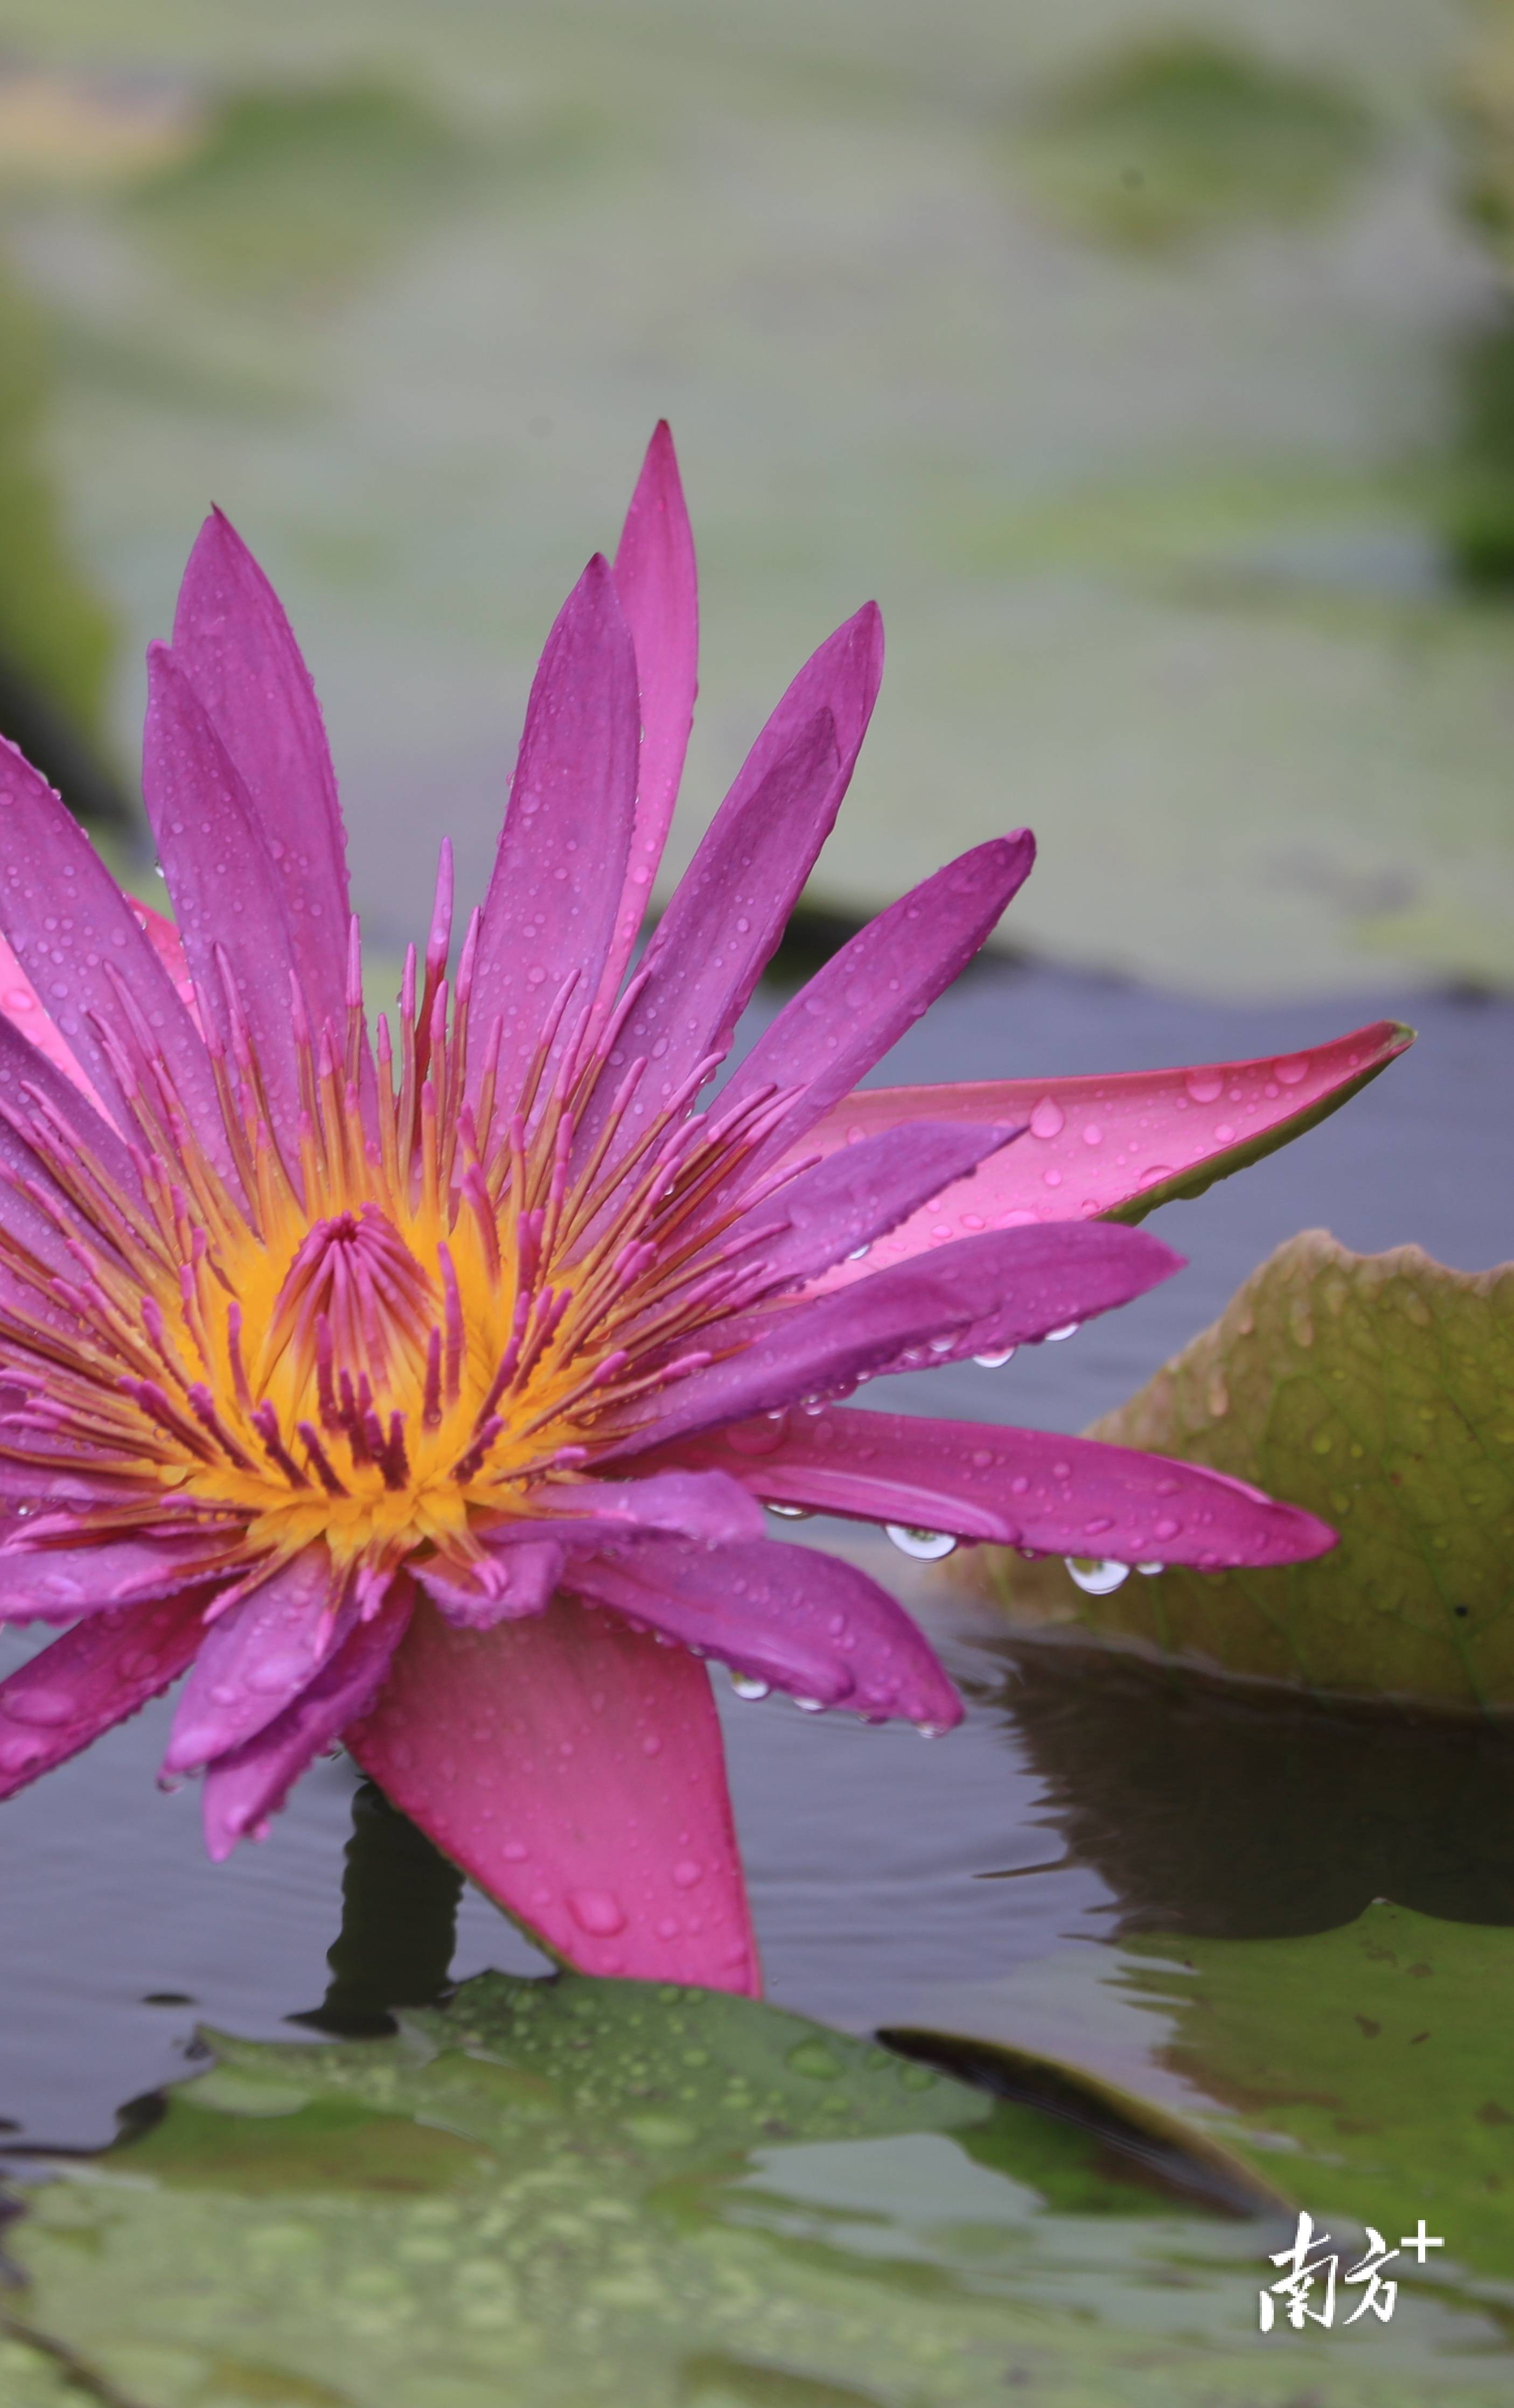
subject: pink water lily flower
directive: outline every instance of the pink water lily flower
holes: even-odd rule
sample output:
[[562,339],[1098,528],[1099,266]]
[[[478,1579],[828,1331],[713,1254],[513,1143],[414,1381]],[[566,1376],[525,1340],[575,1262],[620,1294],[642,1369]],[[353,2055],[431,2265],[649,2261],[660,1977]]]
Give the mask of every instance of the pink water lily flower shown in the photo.
[[1402,1038],[1379,1026],[1299,1060],[1100,1082],[851,1091],[981,947],[1032,864],[1028,833],[982,843],[882,913],[785,1007],[712,1102],[709,1085],[844,796],[881,674],[879,616],[864,608],[808,661],[763,729],[633,973],[629,968],[677,789],[696,687],[694,558],[670,438],[656,433],[613,565],[592,560],[552,629],[530,698],[491,883],[454,953],[448,851],[423,955],[410,954],[395,1026],[367,1024],[336,787],[311,684],[275,595],[229,524],[213,515],[189,560],[170,645],[152,647],[143,782],[177,927],[128,901],[43,780],[9,747],[0,757],[0,1619],[65,1627],[0,1686],[0,1797],[59,1764],[183,1675],[164,1774],[200,1772],[210,1854],[263,1830],[305,1767],[339,1741],[442,1849],[560,1956],[588,1970],[756,1990],[758,1975],[705,1657],[824,1708],[944,1727],[961,1707],[911,1618],[858,1568],[765,1536],[761,1499],[1066,1554],[1215,1566],[1290,1562],[1331,1543],[1310,1516],[1184,1464],[996,1426],[917,1421],[837,1403],[874,1374],[1032,1342],[1138,1295],[1178,1267],[1168,1249],[1118,1219],[1283,1140],[1383,1067]]

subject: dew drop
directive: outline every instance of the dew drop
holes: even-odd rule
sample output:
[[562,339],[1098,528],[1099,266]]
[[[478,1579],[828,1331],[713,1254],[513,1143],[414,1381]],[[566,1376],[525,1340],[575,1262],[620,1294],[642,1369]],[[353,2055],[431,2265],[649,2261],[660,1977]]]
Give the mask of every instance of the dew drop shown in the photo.
[[954,1552],[958,1542],[955,1535],[923,1527],[891,1524],[885,1525],[887,1536],[900,1552],[912,1558],[923,1560],[938,1560]]
[[1311,1066],[1307,1054],[1276,1061],[1273,1066],[1274,1077],[1284,1086],[1292,1086],[1301,1083],[1307,1076]]
[[1080,1322],[1074,1321],[1045,1332],[1045,1342],[1060,1342],[1069,1339],[1077,1333],[1081,1326]]
[[849,1261],[859,1261],[866,1258],[871,1251],[871,1243],[863,1243],[849,1253],[845,1258]]
[[795,1695],[793,1701],[800,1711],[809,1713],[816,1713],[825,1711],[825,1704],[824,1700]]
[[76,1710],[74,1701],[65,1692],[55,1689],[37,1688],[19,1691],[6,1700],[7,1710],[12,1720],[36,1726],[50,1727],[65,1724],[73,1718]]
[[1006,1349],[975,1355],[973,1359],[980,1367],[991,1369],[1002,1368],[1013,1359],[1018,1349],[1015,1345]]
[[776,1518],[797,1520],[814,1518],[814,1509],[801,1505],[773,1500],[765,1500],[765,1510]]
[[1165,1570],[1166,1565],[1161,1561],[1139,1562],[1134,1568],[1137,1573],[1148,1577],[1156,1576]]
[[1185,1083],[1189,1095],[1195,1103],[1207,1104],[1218,1099],[1223,1089],[1223,1076],[1218,1070],[1205,1068],[1194,1068],[1186,1073]]
[[1070,1575],[1075,1584],[1086,1593],[1096,1596],[1107,1595],[1117,1589],[1128,1577],[1130,1567],[1124,1563],[1109,1559],[1097,1559],[1087,1557],[1069,1557],[1065,1559]]
[[598,1937],[611,1937],[626,1928],[627,1917],[621,1902],[612,1892],[596,1890],[572,1890],[568,1893],[567,1903],[574,1921],[589,1935]]
[[771,1684],[757,1676],[731,1673],[731,1687],[738,1698],[747,1701],[759,1701],[771,1694]]
[[1036,1103],[1031,1112],[1029,1125],[1031,1135],[1040,1140],[1050,1140],[1060,1134],[1065,1125],[1065,1114],[1051,1096],[1045,1096]]

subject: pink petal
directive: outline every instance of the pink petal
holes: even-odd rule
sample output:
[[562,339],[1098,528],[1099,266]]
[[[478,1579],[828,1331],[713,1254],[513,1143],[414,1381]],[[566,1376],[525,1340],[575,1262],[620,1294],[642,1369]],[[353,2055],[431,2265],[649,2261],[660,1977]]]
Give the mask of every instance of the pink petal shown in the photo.
[[1179,1461],[1102,1443],[1029,1430],[829,1407],[817,1417],[791,1414],[743,1424],[677,1447],[679,1459],[730,1470],[757,1496],[858,1518],[945,1531],[968,1539],[1024,1545],[1041,1553],[1203,1566],[1270,1565],[1305,1560],[1331,1550],[1335,1535],[1314,1516],[1225,1477]]
[[0,1012],[27,1037],[35,1047],[78,1087],[94,1100],[89,1082],[59,1031],[43,1008],[36,990],[9,944],[0,937]]
[[[68,1048],[122,1130],[132,1126],[124,1094],[90,1015],[108,1026],[119,1026],[123,1010],[113,976],[124,984],[144,1015],[202,1143],[222,1169],[229,1171],[216,1092],[205,1047],[127,900],[61,800],[12,746],[0,739],[0,848],[7,872],[0,883],[0,924]],[[66,927],[66,944],[57,942],[61,924]]]
[[825,1555],[763,1540],[714,1548],[668,1539],[635,1548],[609,1548],[569,1564],[567,1586],[663,1631],[698,1652],[796,1695],[868,1716],[895,1717],[945,1728],[960,1720],[962,1709],[956,1693],[921,1633],[892,1598],[858,1569]]
[[[771,1023],[720,1095],[724,1111],[770,1086],[801,1090],[789,1112],[752,1159],[756,1168],[784,1154],[833,1104],[847,1093],[975,956],[1034,864],[1034,839],[1027,830],[978,846],[944,867],[876,917],[825,964]],[[994,1111],[979,1117],[1012,1124],[1015,1116]]]
[[[872,710],[882,671],[883,632],[876,608],[870,604],[833,634],[799,673],[760,734],[650,940],[642,965],[648,980],[618,1034],[613,1063],[645,1057],[651,1066],[627,1115],[625,1135],[636,1135],[641,1119],[661,1109],[702,1059],[725,1049],[836,819]],[[585,1142],[598,1132],[593,1110],[585,1119]],[[614,1082],[600,1082],[607,1099]]]
[[37,1047],[30,1029],[0,1016],[0,1125],[7,1140],[21,1151],[14,1157],[19,1167],[22,1151],[28,1164],[22,1175],[40,1179],[57,1195],[51,1177],[28,1142],[3,1123],[7,1110],[29,1130],[36,1123],[39,1098],[57,1112],[79,1152],[131,1200],[140,1202],[143,1193],[139,1171],[128,1148],[80,1085],[77,1072],[59,1063],[55,1051]]
[[76,1547],[33,1546],[34,1526],[22,1522],[16,1537],[0,1547],[0,1624],[38,1621],[61,1624],[175,1594],[182,1589],[229,1578],[223,1556],[218,1561],[215,1541],[203,1536],[180,1541],[141,1540],[85,1542]]
[[565,1562],[564,1549],[555,1539],[528,1538],[489,1551],[483,1560],[468,1564],[443,1555],[414,1564],[415,1576],[429,1600],[448,1622],[464,1628],[483,1629],[543,1612],[551,1601]]
[[351,1609],[339,1612],[344,1584],[323,1544],[306,1547],[231,1607],[207,1631],[194,1670],[179,1702],[163,1767],[165,1775],[192,1771],[251,1739],[277,1717],[326,1664],[353,1618]]
[[582,1019],[598,990],[624,892],[636,796],[639,709],[633,647],[608,565],[596,555],[563,608],[549,637],[536,675],[479,935],[472,996],[476,1082],[481,1077],[494,1023],[503,1022],[497,1093],[509,1111],[538,1047],[546,1012],[571,974],[579,977],[568,1020]]
[[297,969],[284,902],[285,885],[263,841],[247,791],[180,664],[165,646],[153,643],[148,651],[149,699],[144,737],[143,790],[201,1010],[233,1059],[235,1031],[217,953],[225,955],[281,1138],[296,1137],[301,1105],[291,1008],[291,975]]
[[670,430],[663,421],[654,433],[622,532],[613,567],[615,586],[632,639],[640,694],[642,731],[634,824],[627,878],[598,991],[601,1011],[613,1002],[633,952],[670,825],[689,735],[697,689],[698,635],[697,575],[693,542]]
[[203,1036],[193,982],[181,939],[173,921],[134,896],[131,907],[156,955],[169,975],[181,1000]]
[[171,1684],[193,1657],[203,1634],[204,1591],[190,1591],[166,1600],[111,1612],[72,1628],[0,1684],[0,1799],[6,1798],[87,1746],[103,1732],[131,1715]]
[[[1102,1077],[858,1090],[804,1134],[801,1151],[833,1150],[923,1115],[942,1121],[1017,1120],[1029,1123],[1030,1137],[983,1168],[970,1185],[948,1190],[875,1248],[873,1265],[903,1259],[977,1228],[1106,1215],[1132,1221],[1169,1199],[1192,1195],[1306,1130],[1375,1077],[1412,1041],[1412,1031],[1382,1021],[1291,1057]],[[868,1266],[838,1265],[825,1279],[827,1288],[867,1275]]]
[[282,1808],[291,1787],[317,1756],[333,1745],[346,1727],[369,1712],[411,1616],[415,1598],[408,1578],[394,1581],[377,1614],[368,1622],[358,1622],[327,1665],[288,1708],[251,1742],[208,1765],[203,1786],[202,1813],[207,1847],[212,1861],[223,1861],[246,1835],[260,1836],[268,1818]]
[[314,688],[281,607],[268,581],[228,521],[217,510],[205,523],[187,564],[175,615],[172,649],[251,799],[255,824],[281,890],[294,955],[313,1023],[344,1026],[344,965],[349,912],[344,835],[334,771]]
[[685,1983],[757,1995],[760,1980],[726,1782],[720,1729],[705,1669],[685,1651],[631,1630],[622,1618],[559,1598],[545,1615],[483,1632],[453,1631],[434,1612],[417,1612],[372,1714],[344,1735],[357,1761],[448,1856],[558,1956],[589,1973]]
[[959,1184],[964,1197],[975,1192],[970,1182],[978,1165],[1021,1133],[1012,1128],[956,1125],[921,1121],[831,1152],[823,1161],[799,1175],[742,1224],[741,1236],[748,1241],[771,1227],[773,1236],[748,1258],[771,1290],[812,1279],[859,1247],[869,1247],[940,1190]]
[[941,1344],[925,1358],[941,1362],[951,1354],[1019,1344],[1130,1300],[1181,1268],[1181,1258],[1141,1231],[1095,1225],[1002,1232],[973,1239],[882,1271],[847,1292],[821,1296],[776,1315],[723,1327],[721,1338],[746,1337],[743,1349],[669,1385],[636,1410],[645,1417],[603,1459],[626,1456],[692,1433],[853,1384],[862,1376],[900,1368],[909,1350]]
[[764,1535],[760,1512],[754,1519],[749,1496],[726,1471],[696,1472],[679,1469],[625,1481],[593,1479],[546,1484],[529,1498],[536,1512],[529,1523],[502,1523],[479,1534],[491,1547],[515,1544],[524,1530],[549,1532],[575,1544],[644,1531],[716,1542]]

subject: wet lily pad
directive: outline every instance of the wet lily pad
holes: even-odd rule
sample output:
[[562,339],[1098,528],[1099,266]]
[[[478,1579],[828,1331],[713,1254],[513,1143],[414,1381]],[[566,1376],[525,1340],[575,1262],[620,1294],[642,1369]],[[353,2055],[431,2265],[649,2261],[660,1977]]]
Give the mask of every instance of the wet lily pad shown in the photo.
[[1212,1671],[1334,1693],[1469,1709],[1514,1706],[1514,1266],[1475,1275],[1447,1268],[1413,1246],[1360,1257],[1318,1230],[1290,1240],[1242,1287],[1223,1315],[1123,1407],[1094,1425],[1090,1435],[1189,1459],[1249,1481],[1319,1514],[1341,1533],[1334,1555],[1290,1570],[1210,1574],[1175,1570],[1130,1579],[1105,1596],[1082,1595],[1060,1564],[1027,1565],[1006,1552],[980,1550],[971,1572],[993,1586],[1017,1623],[1095,1637]]
[[1211,2127],[1316,2215],[1371,2221],[1394,2243],[1421,2217],[1443,2243],[1442,2257],[1503,2278],[1514,2263],[1514,2062],[1508,2045],[1507,2000],[1514,1979],[1514,1930],[1442,1921],[1379,1899],[1350,1925],[1328,1933],[1259,1942],[1138,1939],[1129,1944],[1136,1961],[1127,1978],[1134,1994],[1175,2011],[1175,2022],[1161,2061],[1216,2101]]
[[[406,2016],[397,2037],[322,2047],[216,2041],[213,2069],[170,2094],[161,2119],[101,2158],[56,2164],[5,2239],[22,2283],[0,2305],[30,2383],[40,2347],[131,2408],[495,2408],[504,2385],[512,2408],[991,2408],[1012,2388],[1060,2408],[1120,2400],[1136,2408],[1282,2408],[1298,2397],[1297,2357],[1262,2348],[1253,2329],[1255,2268],[1273,2225],[1183,2213],[1093,2131],[989,2095],[921,2064],[743,2000],[567,1977],[539,1984],[486,1974],[465,1985],[451,2007]],[[1497,2351],[1498,2334],[1476,2301],[1448,2286],[1339,2365],[1310,2369],[1314,2394],[1327,2408],[1410,2407],[1443,2345]],[[1495,2357],[1458,2367],[1460,2397],[1479,2406],[1497,2398]]]

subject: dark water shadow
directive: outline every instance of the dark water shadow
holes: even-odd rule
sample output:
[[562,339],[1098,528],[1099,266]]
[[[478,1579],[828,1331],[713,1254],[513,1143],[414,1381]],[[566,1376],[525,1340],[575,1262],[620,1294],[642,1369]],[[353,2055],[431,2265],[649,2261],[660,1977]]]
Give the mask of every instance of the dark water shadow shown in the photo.
[[1442,1919],[1514,1926],[1514,1729],[1468,1720],[1352,1710],[1237,1693],[1081,1651],[986,1640],[982,1653],[1000,1670],[999,1707],[1045,1784],[1045,1821],[1061,1832],[1070,1857],[1098,1873],[1115,1896],[1117,1930],[1157,1929],[1221,1938],[1283,1937],[1320,1932],[1350,1922],[1380,1897]]

